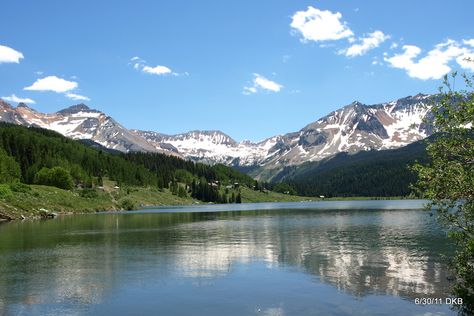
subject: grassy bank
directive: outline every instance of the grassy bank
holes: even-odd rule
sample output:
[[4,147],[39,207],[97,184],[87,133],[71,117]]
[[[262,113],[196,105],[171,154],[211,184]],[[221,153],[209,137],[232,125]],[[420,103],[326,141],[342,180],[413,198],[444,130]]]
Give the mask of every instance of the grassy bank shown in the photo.
[[[83,213],[117,210],[137,209],[147,206],[204,204],[204,202],[188,197],[179,197],[171,193],[168,189],[160,190],[148,187],[130,187],[117,188],[115,182],[105,180],[103,188],[93,190],[88,192],[79,190],[69,191],[50,186],[34,185],[24,186],[24,189],[5,197],[0,198],[0,219],[18,219],[23,217],[30,218],[38,218],[47,211],[60,214]],[[242,187],[234,192],[240,192],[243,203],[278,202],[320,201],[355,200],[373,200],[381,198],[369,197],[337,197],[324,199],[307,197],[295,196],[268,191],[263,192],[250,189],[246,187]],[[403,199],[403,197],[391,197],[382,199]]]
[[317,200],[314,198],[297,196],[279,193],[271,191],[266,191],[264,192],[252,190],[246,187],[241,187],[240,191],[242,198],[242,202],[245,203],[269,202],[295,202]]
[[19,192],[14,192],[9,196],[0,199],[0,217],[16,219],[22,216],[27,217],[38,217],[46,211],[60,214],[71,213],[82,213],[115,210],[137,209],[144,206],[157,205],[183,205],[196,203],[197,201],[189,197],[185,198],[179,197],[166,190],[161,191],[155,188],[137,187],[130,187],[116,188],[114,183],[110,181],[105,181],[104,188],[86,191],[75,190],[73,191],[63,190],[55,187],[38,185],[29,185]]
[[[138,209],[145,206],[166,205],[182,205],[201,204],[205,202],[188,197],[179,197],[171,193],[168,189],[160,190],[148,187],[130,187],[117,188],[115,182],[104,180],[104,186],[99,189],[85,191],[77,190],[69,191],[50,186],[36,185],[24,185],[22,189],[0,199],[0,218],[18,219],[23,216],[29,218],[39,217],[47,211],[51,213],[65,214],[74,213],[83,213],[116,210]],[[239,189],[242,197],[242,202],[281,202],[311,200],[311,199],[272,192],[260,192],[243,187]]]

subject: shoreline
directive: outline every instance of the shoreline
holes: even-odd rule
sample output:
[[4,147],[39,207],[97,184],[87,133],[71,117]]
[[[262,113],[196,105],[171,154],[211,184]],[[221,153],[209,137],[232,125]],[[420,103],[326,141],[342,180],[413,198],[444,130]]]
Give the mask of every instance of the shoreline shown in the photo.
[[[52,219],[56,217],[79,215],[86,215],[100,213],[143,213],[154,212],[161,209],[163,213],[172,213],[171,209],[176,210],[187,208],[200,210],[195,212],[216,212],[220,210],[204,210],[207,208],[212,208],[226,205],[226,209],[220,211],[242,211],[253,210],[247,207],[256,204],[294,204],[293,207],[297,206],[301,203],[313,203],[336,202],[353,202],[376,201],[425,201],[424,199],[409,197],[348,197],[334,197],[332,198],[318,198],[296,201],[268,201],[248,202],[228,204],[229,203],[208,203],[204,202],[198,203],[187,203],[183,204],[179,203],[173,204],[144,204],[137,208],[132,210],[128,210],[115,207],[90,211],[67,211],[51,212],[46,209],[46,214],[55,214],[51,216],[46,216],[35,213],[28,216],[21,215],[15,217],[0,211],[0,224],[16,221]],[[193,210],[185,211],[176,211],[176,213],[181,212],[194,212]],[[353,209],[352,208],[336,208],[337,210],[346,209]],[[270,207],[269,209],[282,209],[277,207],[275,208]]]

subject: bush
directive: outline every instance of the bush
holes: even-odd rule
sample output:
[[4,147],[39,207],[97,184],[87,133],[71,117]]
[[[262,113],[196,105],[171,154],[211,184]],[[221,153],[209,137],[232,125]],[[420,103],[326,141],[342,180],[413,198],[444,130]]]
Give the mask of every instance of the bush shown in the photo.
[[9,199],[13,197],[13,193],[8,184],[0,184],[0,198],[3,199]]
[[91,188],[85,188],[79,192],[79,195],[84,198],[97,198],[98,196],[98,194],[96,190]]
[[10,184],[10,188],[13,192],[20,193],[28,193],[31,191],[31,187],[25,184],[19,182],[15,182]]
[[41,170],[36,173],[35,178],[35,183],[44,185],[53,186],[63,189],[68,190],[72,189],[73,185],[73,179],[68,171],[61,167],[54,167],[50,169],[45,167],[44,166]]
[[132,200],[128,198],[125,198],[121,200],[120,205],[122,209],[129,210],[133,210],[137,208],[135,202]]

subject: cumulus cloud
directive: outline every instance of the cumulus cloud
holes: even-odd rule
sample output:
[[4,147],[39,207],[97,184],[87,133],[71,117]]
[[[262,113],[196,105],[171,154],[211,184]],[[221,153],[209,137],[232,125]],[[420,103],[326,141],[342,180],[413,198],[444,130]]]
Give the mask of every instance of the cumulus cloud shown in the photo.
[[[156,75],[164,75],[171,74],[174,76],[180,76],[180,73],[174,72],[168,67],[162,65],[158,65],[154,67],[148,66],[146,61],[141,58],[137,56],[130,58],[130,64],[134,66],[133,67],[134,69],[139,70],[145,73]],[[186,72],[182,74],[188,76],[189,74],[190,73]]]
[[73,100],[90,101],[88,97],[71,92],[78,87],[78,83],[74,81],[70,81],[60,78],[56,76],[48,76],[43,78],[38,79],[30,86],[24,88],[24,90],[37,91],[50,91],[63,94],[67,97]]
[[5,96],[1,97],[3,99],[10,102],[21,103],[35,104],[36,102],[33,100],[29,98],[24,98],[18,97],[14,94],[13,94],[9,96]]
[[88,97],[73,93],[66,93],[65,96],[73,100],[80,101],[90,101],[90,97],[89,99]]
[[341,21],[342,15],[338,12],[332,12],[328,10],[320,10],[311,6],[309,6],[306,11],[297,11],[292,17],[292,21],[290,25],[295,33],[299,34],[303,37],[300,39],[304,42],[311,41],[320,41],[337,40],[352,37],[354,34],[344,21]]
[[55,76],[49,76],[42,78],[38,79],[30,86],[24,88],[24,90],[39,91],[52,91],[58,93],[62,93],[67,92],[74,89],[78,87],[77,82],[71,81],[66,80]]
[[0,45],[0,63],[19,63],[20,59],[23,59],[24,57],[22,53],[12,48],[6,46]]
[[142,67],[142,71],[146,73],[158,75],[162,75],[172,73],[171,69],[165,66],[159,65],[158,66],[152,67],[148,66],[144,66]]
[[474,51],[469,48],[463,46],[458,42],[451,40],[447,40],[446,42],[438,44],[423,57],[416,59],[422,52],[421,48],[413,45],[404,45],[402,48],[404,53],[396,54],[391,57],[384,57],[384,60],[393,67],[405,70],[410,77],[424,80],[433,79],[439,79],[451,71],[450,63],[454,60],[463,68],[474,71],[474,65],[466,59],[474,56]]
[[277,83],[264,77],[264,76],[254,73],[253,85],[251,86],[244,86],[243,91],[242,93],[246,95],[257,93],[260,90],[265,90],[273,92],[279,92],[283,87],[283,85]]
[[340,52],[344,54],[348,57],[362,56],[370,50],[376,48],[385,41],[391,37],[385,34],[381,31],[378,30],[371,33],[367,34],[368,35],[359,39],[358,43],[354,44],[346,49],[345,49]]

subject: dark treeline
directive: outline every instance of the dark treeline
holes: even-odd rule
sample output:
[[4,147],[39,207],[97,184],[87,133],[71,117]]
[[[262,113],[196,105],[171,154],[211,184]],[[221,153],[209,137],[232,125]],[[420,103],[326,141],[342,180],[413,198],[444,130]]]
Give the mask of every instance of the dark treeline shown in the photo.
[[141,186],[156,184],[156,176],[143,166],[132,163],[118,156],[113,155],[91,148],[73,140],[67,138],[55,132],[39,128],[21,126],[5,123],[0,123],[0,146],[7,155],[14,158],[20,169],[20,181],[29,184],[35,183],[38,174],[43,168],[50,169],[58,167],[68,171],[74,182],[86,186],[92,186],[96,181],[100,182],[102,177],[106,176],[120,184],[136,185]]
[[211,166],[204,164],[182,159],[177,157],[170,156],[157,153],[139,152],[132,152],[122,155],[125,159],[134,163],[140,164],[152,171],[157,175],[159,183],[158,185],[165,185],[177,177],[184,177],[182,174],[182,170],[186,171],[197,179],[204,177],[208,182],[219,181],[225,183],[237,182],[250,187],[254,185],[255,180],[247,175],[224,165],[218,164]]
[[387,197],[390,196],[406,196],[411,193],[410,184],[416,182],[416,175],[408,168],[416,161],[423,162],[427,161],[426,146],[425,141],[420,141],[401,148],[390,150],[361,152],[354,154],[341,153],[330,159],[304,165],[287,175],[284,181],[293,188],[299,195],[312,196],[340,197],[361,196]]
[[[208,202],[240,202],[240,194],[233,189],[242,185],[252,187],[255,182],[252,178],[228,167],[221,165],[210,166],[158,153],[144,153],[136,152],[126,154],[102,151],[98,145],[91,142],[85,144],[65,137],[53,131],[32,127],[27,127],[5,123],[0,123],[0,182],[9,182],[20,181],[27,184],[41,184],[59,187],[65,189],[71,189],[78,186],[83,187],[92,187],[101,185],[105,176],[121,185],[144,186],[155,186],[161,189],[170,189],[172,193],[183,197],[190,196]],[[231,185],[233,190],[228,191]]]
[[[157,184],[159,188],[169,187],[173,193],[184,197],[184,192],[188,193],[195,198],[207,202],[230,203],[240,203],[240,193],[230,192],[237,187],[246,186],[250,188],[254,188],[256,181],[251,177],[224,165],[220,164],[212,166],[158,153],[132,152],[121,155],[128,161],[145,166],[148,169],[155,173],[157,180]],[[229,187],[233,187],[231,191]]]

